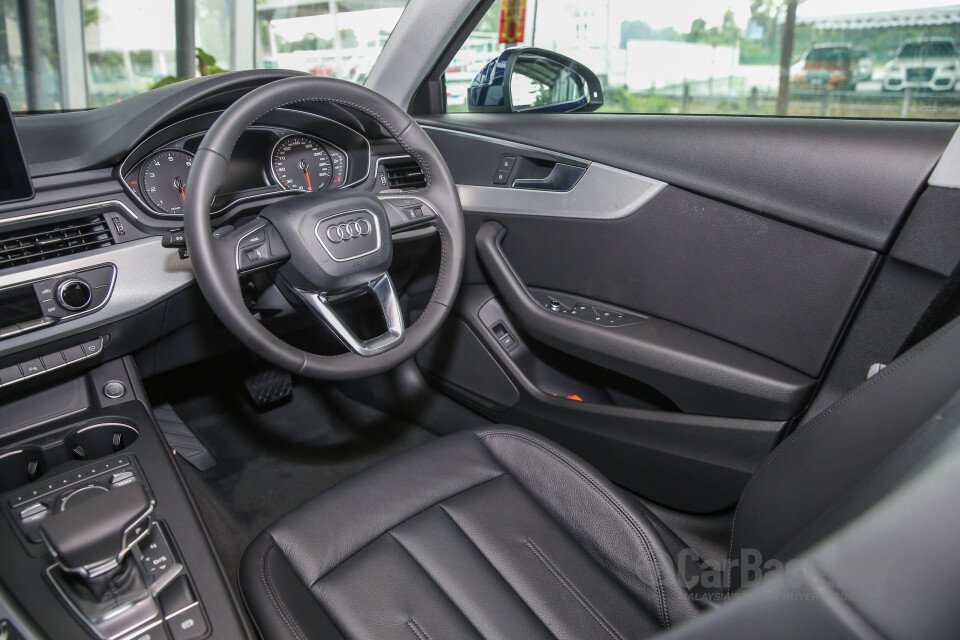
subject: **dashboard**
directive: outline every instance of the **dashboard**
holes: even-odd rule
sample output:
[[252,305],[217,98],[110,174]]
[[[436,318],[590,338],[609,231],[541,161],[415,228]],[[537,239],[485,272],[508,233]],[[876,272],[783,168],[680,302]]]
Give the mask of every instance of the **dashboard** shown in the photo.
[[[166,87],[91,111],[17,118],[15,123],[35,195],[27,200],[0,204],[0,396],[42,383],[50,370],[60,377],[80,364],[53,362],[50,357],[89,343],[103,347],[90,358],[103,359],[134,353],[145,375],[196,361],[231,346],[197,289],[182,232],[183,204],[194,156],[217,118],[239,97],[269,82],[298,74],[284,71],[265,70],[222,74]],[[211,203],[211,222],[217,233],[226,233],[253,220],[265,206],[312,192],[354,188],[370,192],[391,203],[391,230],[407,237],[396,249],[394,264],[411,277],[418,265],[434,258],[436,232],[424,211],[404,192],[425,185],[422,169],[373,117],[334,104],[312,103],[272,111],[249,125],[233,149],[224,183]],[[272,285],[272,271],[260,268],[241,276],[244,294],[257,306],[256,312],[279,330],[298,330],[297,317]]]
[[[281,108],[258,120],[241,135],[231,158],[225,183],[212,203],[211,214],[217,217],[239,202],[272,196],[285,191],[312,192],[347,188],[363,182],[367,177],[370,164],[370,143],[365,137],[349,127],[327,117]],[[186,184],[195,154],[206,132],[221,112],[212,112],[182,120],[155,133],[141,143],[121,163],[119,173],[125,189],[145,208],[162,217],[182,217]]]

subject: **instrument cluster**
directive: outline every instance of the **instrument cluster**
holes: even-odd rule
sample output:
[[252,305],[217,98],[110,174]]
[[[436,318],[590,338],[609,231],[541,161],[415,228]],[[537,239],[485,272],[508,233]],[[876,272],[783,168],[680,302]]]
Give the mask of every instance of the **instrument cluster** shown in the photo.
[[[231,156],[226,179],[211,206],[212,215],[222,214],[238,202],[273,195],[283,191],[313,192],[343,188],[363,182],[368,176],[370,149],[368,141],[353,129],[324,117],[279,109],[271,122],[259,122],[249,127],[241,136]],[[120,177],[126,190],[157,216],[182,217],[190,170],[206,130],[218,114],[207,114],[172,125],[149,137],[120,165]]]

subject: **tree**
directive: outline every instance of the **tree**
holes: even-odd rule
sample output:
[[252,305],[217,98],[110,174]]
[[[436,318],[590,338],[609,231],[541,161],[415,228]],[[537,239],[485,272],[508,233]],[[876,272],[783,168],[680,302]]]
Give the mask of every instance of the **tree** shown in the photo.
[[720,34],[725,44],[734,44],[740,39],[740,30],[736,23],[734,13],[730,7],[725,12],[723,18],[722,25],[720,29]]
[[680,39],[680,34],[671,26],[658,29],[653,28],[649,24],[642,20],[634,20],[621,22],[620,48],[626,48],[628,40],[661,40],[674,41]]
[[694,19],[691,25],[690,31],[685,36],[685,40],[688,42],[703,42],[707,37],[706,21],[701,17]]

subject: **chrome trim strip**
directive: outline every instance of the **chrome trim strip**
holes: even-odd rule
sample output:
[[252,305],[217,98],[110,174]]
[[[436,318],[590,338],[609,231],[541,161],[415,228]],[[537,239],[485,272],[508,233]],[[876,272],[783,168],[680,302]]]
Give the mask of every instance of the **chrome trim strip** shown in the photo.
[[960,189],[960,127],[958,127],[944,151],[928,180],[928,186],[956,189]]
[[571,191],[560,192],[467,185],[457,185],[462,206],[465,211],[600,220],[613,220],[626,217],[634,213],[666,187],[666,183],[604,165],[592,163]]
[[463,210],[484,213],[494,213],[605,220],[614,220],[629,216],[658,194],[668,183],[560,152],[480,134],[465,132],[424,124],[424,129],[481,140],[521,150],[527,150],[547,155],[561,162],[569,161],[587,165],[585,173],[571,190],[563,192],[528,190],[489,186],[457,185]]
[[298,289],[294,289],[312,312],[319,316],[349,349],[360,356],[369,357],[382,353],[402,343],[405,337],[405,327],[397,294],[389,274],[385,273],[362,286],[371,292],[377,300],[387,326],[387,331],[379,336],[365,340],[360,339],[346,324],[328,302],[328,294],[307,292]]
[[124,213],[129,214],[134,220],[139,220],[139,217],[134,213],[122,202],[118,200],[108,200],[59,209],[37,212],[6,218],[0,218],[0,230],[3,225],[16,223],[37,218],[48,217],[82,211],[88,209],[106,206],[110,205],[114,205],[123,210]]

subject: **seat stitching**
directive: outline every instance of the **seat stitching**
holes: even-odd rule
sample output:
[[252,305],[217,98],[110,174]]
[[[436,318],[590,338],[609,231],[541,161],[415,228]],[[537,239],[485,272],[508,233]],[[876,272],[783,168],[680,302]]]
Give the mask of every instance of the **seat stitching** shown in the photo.
[[[917,348],[914,352],[885,368],[860,387],[835,403],[830,407],[819,414],[782,443],[780,447],[770,455],[751,477],[743,491],[736,507],[732,523],[727,561],[732,560],[736,524],[741,505],[757,479],[783,452],[792,446],[824,419],[840,408],[880,382],[897,370],[928,350],[953,332],[956,326],[960,326],[960,321],[953,321],[953,327],[946,330],[927,344]],[[728,593],[732,585],[728,575],[726,587]]]
[[402,525],[417,516],[421,513],[437,505],[441,502],[452,498],[493,481],[505,475],[505,472],[500,472],[495,476],[486,480],[479,482],[440,499],[436,502],[425,507],[398,522],[376,536],[368,543],[362,546],[339,561],[334,567],[311,582],[308,589],[312,590],[314,586],[326,577],[333,571],[344,564],[384,535],[389,534],[391,530]]
[[521,603],[530,611],[532,615],[544,628],[549,634],[554,635],[545,622],[498,569],[464,528],[460,524],[443,504],[438,504],[437,506],[451,522],[474,547],[477,551],[510,589]]
[[423,629],[416,621],[416,620],[411,617],[411,618],[407,620],[407,625],[413,632],[416,637],[420,640],[431,640],[430,636]]
[[267,570],[268,554],[277,548],[275,544],[269,544],[265,548],[260,557],[260,565],[261,579],[265,589],[271,602],[285,624],[294,636],[300,640],[306,640],[306,637],[295,620],[290,617],[282,600],[279,596],[279,592],[275,588],[272,578]]
[[[478,636],[482,638],[484,636],[453,599],[433,577],[416,556],[415,556],[390,529],[382,535],[388,536],[406,553],[428,579],[437,587],[450,603],[463,617],[472,628],[476,631]],[[439,507],[439,505],[435,505],[431,508]]]
[[576,587],[546,555],[532,539],[526,538],[524,542],[533,553],[547,568],[567,590],[609,635],[616,640],[623,640],[622,636],[609,624],[599,611],[594,608],[580,591]]
[[653,552],[651,544],[641,526],[618,500],[608,492],[575,463],[556,451],[540,442],[522,434],[510,431],[488,431],[477,434],[481,440],[491,437],[504,437],[516,439],[539,448],[553,456],[561,462],[569,467],[611,504],[622,520],[636,531],[643,545],[656,574],[658,597],[657,607],[660,620],[666,629],[670,626],[661,571],[659,565]]

